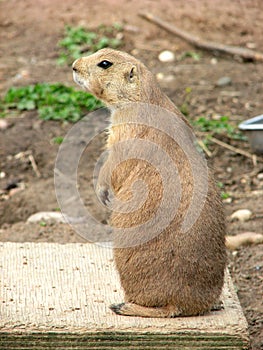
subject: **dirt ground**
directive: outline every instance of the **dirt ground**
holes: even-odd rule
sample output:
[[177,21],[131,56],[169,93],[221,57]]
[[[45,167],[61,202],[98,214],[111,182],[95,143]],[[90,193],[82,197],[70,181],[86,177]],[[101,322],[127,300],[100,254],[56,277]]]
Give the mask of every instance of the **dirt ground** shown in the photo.
[[[0,0],[0,93],[4,94],[9,87],[39,82],[59,82],[74,86],[70,67],[57,65],[58,41],[62,37],[65,24],[82,25],[92,29],[101,24],[111,25],[116,22],[124,24],[124,49],[142,60],[160,79],[160,86],[177,105],[181,106],[186,100],[186,88],[191,88],[191,92],[187,98],[189,117],[226,115],[236,123],[263,113],[263,63],[244,62],[228,57],[216,56],[202,51],[200,60],[194,61],[191,57],[180,59],[183,53],[194,50],[191,46],[142,19],[138,15],[139,10],[147,10],[180,27],[206,39],[232,45],[238,45],[263,50],[263,1],[255,0],[200,0],[126,1],[122,0],[94,1],[46,0],[32,1]],[[54,165],[59,146],[52,141],[54,137],[65,135],[72,125],[65,123],[39,120],[36,112],[23,112],[19,116],[7,118],[8,128],[0,130],[0,241],[71,242],[81,242],[85,240],[66,224],[49,224],[45,226],[25,223],[31,214],[41,211],[53,211],[58,209],[53,180]],[[259,156],[257,166],[248,158],[211,143],[209,147],[212,154],[209,160],[214,169],[217,181],[224,183],[224,192],[231,192],[231,201],[225,201],[228,235],[249,231],[263,233],[263,209],[262,205],[263,173],[263,158]],[[229,255],[229,265],[249,327],[252,350],[263,349],[263,254],[262,245],[244,247]],[[92,143],[80,165],[79,174],[81,193],[86,205],[91,207],[95,216],[102,222],[108,215],[95,201],[91,184],[94,161],[100,154],[104,139],[102,135]],[[250,209],[253,214],[249,221],[242,223],[230,219],[231,214],[238,209]],[[167,48],[176,54],[176,63],[161,63],[158,59],[158,54]],[[227,137],[217,136],[223,141],[247,151],[251,151],[247,142],[233,140]],[[218,79],[226,76],[231,78],[231,85],[215,86]],[[38,178],[29,158],[31,153],[41,174]],[[90,126],[95,129],[100,122],[99,118]]]

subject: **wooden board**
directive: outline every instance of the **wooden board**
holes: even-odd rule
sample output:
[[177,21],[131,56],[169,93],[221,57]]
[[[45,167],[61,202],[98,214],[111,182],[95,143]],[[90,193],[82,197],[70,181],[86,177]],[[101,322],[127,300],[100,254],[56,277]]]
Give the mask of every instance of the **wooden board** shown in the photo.
[[0,243],[0,269],[1,275],[0,298],[1,312],[0,329],[0,349],[101,349],[221,349],[246,349],[248,345],[247,323],[245,319],[228,272],[222,297],[224,310],[212,312],[204,316],[167,319],[157,319],[117,316],[108,308],[109,304],[123,301],[123,295],[113,261],[111,249],[92,244],[88,244],[18,243]]

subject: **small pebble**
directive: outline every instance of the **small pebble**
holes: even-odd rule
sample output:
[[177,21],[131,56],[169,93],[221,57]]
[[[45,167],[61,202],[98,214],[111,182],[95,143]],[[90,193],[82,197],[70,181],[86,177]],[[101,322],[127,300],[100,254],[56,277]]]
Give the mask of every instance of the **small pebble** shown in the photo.
[[254,49],[256,49],[257,45],[253,42],[248,42],[247,44],[246,42],[246,47],[253,50]]
[[197,108],[197,115],[200,114],[205,113],[207,109],[207,106],[205,105],[199,105]]
[[0,130],[4,130],[8,128],[8,122],[4,119],[0,119]]
[[8,197],[11,197],[17,194],[17,193],[22,191],[24,189],[21,187],[16,187],[18,188],[13,188],[10,190],[8,195],[10,196]]
[[231,215],[231,219],[234,220],[236,219],[242,222],[248,221],[251,217],[252,216],[252,212],[250,210],[246,209],[241,209],[236,211]]
[[232,198],[230,197],[223,200],[223,202],[227,204],[233,203],[232,202]]
[[159,54],[158,59],[162,62],[174,62],[175,58],[175,57],[174,53],[168,50],[164,50],[166,51],[163,51]]
[[212,117],[213,120],[221,120],[222,116],[221,114],[214,114]]
[[238,97],[242,95],[243,94],[239,91],[221,91],[220,94],[221,96],[234,97],[232,98],[237,97]]
[[0,173],[0,179],[4,179],[6,177],[6,173],[2,171]]
[[25,80],[29,78],[30,76],[29,71],[25,70],[22,70],[16,74],[14,78],[15,81],[21,80]]
[[133,33],[138,33],[140,32],[140,28],[136,26],[132,25],[127,25],[129,24],[125,25],[124,25],[123,29],[126,31]]
[[119,40],[123,40],[124,36],[123,33],[119,32],[118,34],[117,32],[116,39]]
[[164,76],[165,75],[161,72],[160,72],[156,74],[156,79],[160,81],[163,80]]
[[226,77],[222,77],[216,82],[216,86],[221,87],[227,86],[232,84],[232,79],[230,77],[224,76]]
[[135,48],[135,50],[134,48],[131,52],[131,54],[135,56],[139,54],[139,50]]
[[253,111],[253,104],[250,102],[246,102],[245,105],[245,109],[249,111]]
[[259,173],[257,176],[258,180],[263,180],[263,173]]
[[210,62],[212,65],[216,65],[218,62],[219,61],[215,58],[212,58]]
[[161,82],[168,83],[174,82],[175,78],[175,76],[171,74],[166,75],[161,72],[160,72],[156,74],[156,79]]

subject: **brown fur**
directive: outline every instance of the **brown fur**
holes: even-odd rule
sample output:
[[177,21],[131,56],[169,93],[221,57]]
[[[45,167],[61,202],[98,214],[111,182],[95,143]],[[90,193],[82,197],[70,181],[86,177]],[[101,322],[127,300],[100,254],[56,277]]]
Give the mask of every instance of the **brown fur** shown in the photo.
[[[152,141],[166,151],[177,166],[182,192],[179,205],[175,216],[167,227],[158,235],[143,243],[128,247],[114,248],[114,256],[116,265],[125,294],[125,303],[111,306],[112,310],[118,314],[149,317],[170,317],[202,314],[210,310],[219,297],[222,289],[226,264],[225,239],[225,223],[221,200],[209,170],[208,191],[201,214],[194,224],[185,232],[181,229],[184,217],[191,203],[194,181],[191,171],[191,165],[184,152],[172,138],[165,133],[144,125],[131,124],[136,113],[136,107],[129,103],[140,102],[157,105],[173,113],[175,118],[186,126],[183,130],[185,139],[189,137],[189,124],[171,101],[162,93],[153,76],[143,64],[133,57],[125,53],[109,49],[103,49],[90,56],[79,59],[73,65],[75,80],[109,106],[112,111],[107,147],[112,148],[99,176],[98,192],[104,202],[108,199],[110,181],[115,196],[125,202],[132,198],[131,187],[135,180],[142,179],[148,186],[149,191],[147,198],[141,207],[130,213],[112,212],[111,223],[113,227],[122,229],[133,227],[140,238],[145,233],[140,231],[140,225],[155,216],[164,190],[160,175],[152,165],[140,159],[130,159],[120,164],[116,169],[112,169],[112,164],[120,157],[118,143],[131,138]],[[168,184],[171,196],[176,195],[177,188],[175,178],[171,178]],[[103,60],[108,60],[114,64],[109,68],[104,70],[96,65]],[[133,237],[115,235],[115,247],[127,238],[128,242]],[[197,152],[194,143],[192,143],[193,152]]]

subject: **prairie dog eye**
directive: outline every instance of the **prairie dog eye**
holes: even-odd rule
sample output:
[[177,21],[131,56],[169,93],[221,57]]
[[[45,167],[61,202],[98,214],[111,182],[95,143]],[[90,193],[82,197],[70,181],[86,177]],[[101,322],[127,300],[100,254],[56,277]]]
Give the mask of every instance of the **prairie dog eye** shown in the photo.
[[113,63],[109,61],[105,60],[101,61],[101,62],[97,64],[97,66],[102,68],[104,69],[108,69],[111,65],[112,67]]

